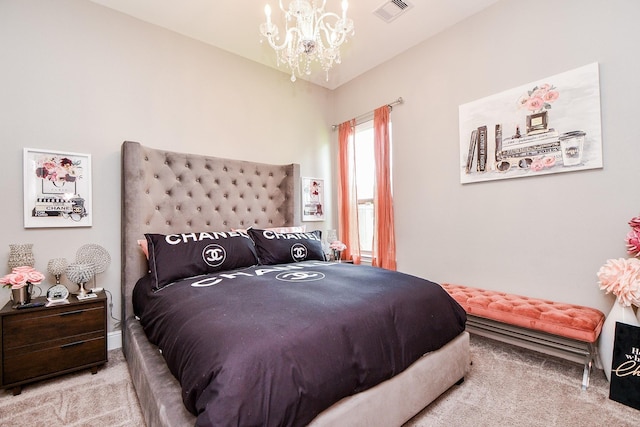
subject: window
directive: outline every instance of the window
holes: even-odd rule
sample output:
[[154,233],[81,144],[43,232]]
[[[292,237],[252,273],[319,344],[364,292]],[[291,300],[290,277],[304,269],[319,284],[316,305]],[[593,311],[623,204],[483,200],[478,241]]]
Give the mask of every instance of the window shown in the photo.
[[[374,140],[373,119],[357,125],[356,124],[354,139],[356,187],[357,194],[359,235],[361,252],[364,257],[371,256],[373,248],[373,238],[375,221],[374,214],[375,170]],[[388,128],[391,139],[391,123]]]

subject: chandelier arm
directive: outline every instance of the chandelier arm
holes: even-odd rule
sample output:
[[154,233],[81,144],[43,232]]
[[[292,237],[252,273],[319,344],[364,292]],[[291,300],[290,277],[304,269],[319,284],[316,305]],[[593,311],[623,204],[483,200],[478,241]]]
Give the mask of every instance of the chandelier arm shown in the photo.
[[324,37],[327,42],[326,42],[330,47],[334,47],[333,43],[329,40],[331,40],[330,33],[332,32],[328,29],[323,25],[324,26],[318,26],[318,37],[321,42],[321,44],[324,44],[324,40],[322,40],[321,34],[324,34]]
[[339,32],[335,32],[339,35],[339,38],[332,43],[333,47],[337,47],[336,48],[342,45],[346,39],[347,35],[347,33],[343,31],[337,31]]
[[[343,44],[347,37],[347,33],[343,31],[337,31],[329,27],[322,26],[318,28],[324,33],[327,45],[333,48],[336,48]],[[331,42],[331,33],[337,34],[338,38]]]
[[279,51],[285,48],[288,42],[287,37],[285,37],[283,43],[280,45],[276,44],[275,40],[273,36],[267,36],[266,38],[268,43],[275,51]]
[[[334,48],[340,45],[346,40],[347,32],[342,29],[338,29],[338,24],[343,20],[340,16],[334,13],[330,12],[326,12],[318,18],[318,26],[325,31],[325,35],[326,33],[329,41],[328,33],[335,33],[340,35],[340,42],[333,44]],[[336,19],[335,25],[331,25],[331,24],[323,20],[328,17],[332,17]]]
[[296,27],[292,27],[294,28],[290,28],[286,31],[286,35],[282,43],[278,45],[273,37],[267,37],[267,41],[272,48],[277,51],[281,51],[286,48],[291,44],[296,44],[298,43],[293,43],[295,39],[294,35],[297,35],[298,39],[301,37],[301,31]]
[[287,35],[285,42],[291,41],[291,44],[298,44],[301,39],[303,39],[303,34],[301,30],[297,27],[292,27],[287,30]]
[[[317,18],[317,26],[321,28],[328,28],[330,31],[334,32],[337,27],[337,23],[339,22],[340,18],[337,14],[330,12],[325,12]],[[336,19],[336,25],[332,26],[329,22],[325,22],[325,18],[329,18],[327,17],[331,17]]]
[[[317,7],[312,4],[311,4],[314,10],[320,11],[324,11],[324,8],[326,4],[326,0],[322,0],[322,4],[321,5]],[[311,3],[315,3],[313,2],[308,2]]]
[[321,21],[323,25],[329,25],[322,22],[325,18],[330,17],[335,17],[338,22],[341,18],[338,14],[331,12],[325,12],[319,16],[317,20],[319,24]]

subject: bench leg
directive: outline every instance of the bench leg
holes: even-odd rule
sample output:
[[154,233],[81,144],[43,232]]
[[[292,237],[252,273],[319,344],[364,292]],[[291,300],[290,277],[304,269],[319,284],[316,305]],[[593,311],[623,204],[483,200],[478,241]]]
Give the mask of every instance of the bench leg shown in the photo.
[[584,369],[583,374],[582,386],[582,390],[587,390],[589,386],[590,379],[590,375],[593,363],[595,357],[596,351],[595,345],[593,343],[589,343],[589,352],[586,357]]

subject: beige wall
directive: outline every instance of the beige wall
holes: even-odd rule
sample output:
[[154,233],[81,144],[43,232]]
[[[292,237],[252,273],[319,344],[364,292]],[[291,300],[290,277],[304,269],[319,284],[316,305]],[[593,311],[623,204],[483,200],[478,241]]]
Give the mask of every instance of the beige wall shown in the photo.
[[[98,283],[112,292],[115,300],[114,313],[119,317],[120,295],[120,145],[125,140],[134,140],[153,147],[272,163],[300,163],[302,175],[329,177],[330,127],[328,120],[332,92],[300,81],[293,86],[286,75],[193,40],[142,22],[85,0],[1,0],[0,5],[0,41],[2,56],[0,70],[0,137],[3,168],[0,189],[4,205],[0,227],[0,273],[5,274],[9,243],[34,243],[36,267],[44,272],[49,258],[64,257],[72,261],[78,248],[87,243],[99,243],[110,252],[112,260],[110,268],[98,278]],[[22,147],[41,148],[92,154],[93,163],[93,226],[89,228],[24,229],[22,214]],[[0,288],[0,305],[9,300],[9,291]],[[313,227],[323,228],[325,223],[313,223]]]
[[[336,122],[403,96],[406,103],[393,110],[394,136],[394,187],[399,269],[440,282],[453,282],[593,306],[607,312],[613,300],[598,290],[596,272],[607,258],[626,257],[624,237],[629,229],[626,221],[640,213],[640,192],[638,188],[640,145],[635,127],[640,116],[640,107],[634,98],[640,91],[640,61],[635,54],[640,33],[636,18],[640,12],[640,3],[633,0],[588,0],[538,1],[506,0],[419,45],[335,91]],[[594,62],[599,62],[600,76],[604,169],[463,185],[459,181],[458,105]]]
[[[330,228],[336,211],[331,202],[335,135],[328,126],[402,97],[407,103],[394,109],[394,182],[399,269],[440,282],[449,281],[589,305],[608,311],[612,300],[597,290],[595,272],[607,258],[626,256],[623,243],[629,217],[640,213],[640,195],[637,186],[639,148],[634,127],[640,114],[634,95],[639,92],[640,61],[633,56],[640,31],[633,20],[640,10],[640,4],[634,0],[504,1],[412,49],[333,92],[299,81],[293,86],[286,75],[83,0],[1,0],[0,5],[0,41],[2,49],[0,112],[0,137],[4,168],[0,188],[6,205],[1,222],[0,265],[6,265],[9,243],[35,243],[36,267],[45,271],[48,259],[63,256],[73,261],[77,248],[86,243],[100,243],[112,254],[112,264],[98,281],[115,295],[114,313],[119,314],[120,250],[120,145],[123,140],[135,140],[154,147],[266,162],[301,163],[302,174],[327,178],[329,220],[311,227]],[[484,183],[461,185],[459,181],[458,105],[592,62],[600,63],[604,169]],[[22,147],[90,153],[93,159],[93,228],[24,229],[22,225]],[[8,291],[0,289],[0,304],[8,299]]]

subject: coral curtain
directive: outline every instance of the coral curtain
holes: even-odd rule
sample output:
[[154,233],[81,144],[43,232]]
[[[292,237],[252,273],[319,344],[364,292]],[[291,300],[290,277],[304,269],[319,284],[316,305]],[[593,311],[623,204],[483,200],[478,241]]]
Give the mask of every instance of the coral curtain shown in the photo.
[[347,247],[343,254],[346,259],[352,259],[355,264],[359,264],[361,260],[358,221],[358,217],[357,196],[355,174],[355,149],[354,144],[355,118],[339,125],[338,171],[339,181],[338,187],[339,211],[339,228],[340,238]]
[[374,231],[373,244],[372,265],[396,271],[396,255],[393,202],[391,179],[391,158],[389,134],[389,105],[374,110],[374,143],[375,165],[374,220]]

